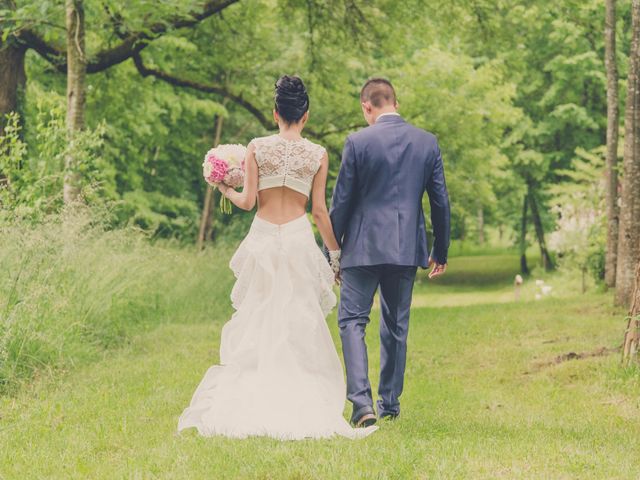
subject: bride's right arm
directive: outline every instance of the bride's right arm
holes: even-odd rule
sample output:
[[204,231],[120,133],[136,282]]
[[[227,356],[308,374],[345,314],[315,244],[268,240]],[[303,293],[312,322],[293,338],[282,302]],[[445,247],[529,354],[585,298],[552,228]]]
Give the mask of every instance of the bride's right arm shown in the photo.
[[325,152],[321,160],[321,165],[313,180],[312,191],[312,216],[325,245],[331,251],[335,251],[339,250],[339,246],[335,236],[329,215],[326,203],[326,184],[328,172],[328,154]]
[[242,192],[238,192],[233,189],[222,184],[219,187],[222,194],[226,196],[229,200],[239,208],[249,211],[253,209],[256,203],[257,198],[258,176],[258,169],[255,157],[255,148],[252,143],[248,145],[245,161],[245,171],[244,184]]

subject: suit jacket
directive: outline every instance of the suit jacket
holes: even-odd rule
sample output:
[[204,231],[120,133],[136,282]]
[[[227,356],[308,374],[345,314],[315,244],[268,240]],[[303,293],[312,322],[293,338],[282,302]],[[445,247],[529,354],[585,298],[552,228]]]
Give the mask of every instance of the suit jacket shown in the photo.
[[334,190],[330,215],[335,235],[342,249],[342,268],[386,264],[427,267],[429,257],[422,201],[425,190],[429,198],[434,239],[431,257],[439,263],[446,263],[450,236],[450,208],[441,155],[436,136],[411,125],[398,115],[386,115],[377,119],[375,124],[349,135],[344,146],[341,166]]

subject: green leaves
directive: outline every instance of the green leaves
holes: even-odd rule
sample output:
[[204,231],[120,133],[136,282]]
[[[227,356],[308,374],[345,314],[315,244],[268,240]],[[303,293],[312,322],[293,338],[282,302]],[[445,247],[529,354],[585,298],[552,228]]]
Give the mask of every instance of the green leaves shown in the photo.
[[[312,97],[308,132],[330,150],[330,173],[335,176],[345,135],[363,125],[358,98],[359,89],[368,76],[388,76],[397,87],[401,113],[413,123],[437,134],[443,152],[451,195],[459,218],[473,215],[483,206],[488,222],[520,215],[523,184],[531,181],[544,201],[547,187],[566,178],[565,173],[578,168],[574,158],[577,147],[591,152],[603,142],[605,125],[602,21],[604,8],[599,0],[476,0],[472,2],[436,0],[374,1],[243,0],[189,28],[175,28],[212,4],[201,0],[85,0],[87,12],[87,50],[91,60],[99,51],[119,45],[131,31],[155,38],[143,52],[145,65],[197,83],[225,85],[270,119],[274,81],[283,73],[301,74]],[[151,77],[143,79],[128,61],[88,78],[87,122],[104,140],[92,162],[105,173],[100,181],[110,198],[133,192],[157,192],[198,205],[205,191],[198,172],[202,152],[212,145],[215,115],[225,116],[222,142],[247,143],[252,137],[267,133],[250,112],[216,94],[174,87]],[[0,0],[0,23],[5,37],[25,24],[49,41],[57,42],[64,33],[63,5],[53,0],[18,0],[15,10]],[[64,102],[64,81],[33,55],[27,56],[28,96],[36,95],[38,102],[50,92],[53,112]],[[28,155],[42,148],[62,152],[54,138],[35,137],[32,126],[40,115],[31,104],[26,113]],[[628,6],[620,3],[620,73],[624,76],[627,38],[624,27]],[[155,39],[157,29],[168,31]]]
[[589,151],[578,148],[570,169],[561,170],[556,173],[563,179],[560,183],[550,186],[548,190],[551,195],[550,203],[558,217],[557,227],[549,239],[550,246],[562,255],[562,260],[565,265],[590,270],[598,281],[602,278],[604,270],[603,263],[606,240],[606,230],[603,174],[604,168],[604,146]]

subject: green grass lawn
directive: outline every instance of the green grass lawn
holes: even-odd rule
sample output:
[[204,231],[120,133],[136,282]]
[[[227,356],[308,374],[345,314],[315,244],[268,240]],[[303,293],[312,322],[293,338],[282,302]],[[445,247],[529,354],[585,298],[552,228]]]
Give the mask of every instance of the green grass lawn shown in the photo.
[[[175,435],[177,419],[208,366],[218,360],[219,335],[226,316],[219,314],[212,322],[168,323],[137,336],[123,347],[105,354],[104,359],[78,368],[56,380],[37,381],[17,395],[0,399],[0,479],[60,478],[277,479],[467,478],[640,479],[640,373],[620,370],[616,354],[540,367],[560,354],[620,344],[624,315],[611,309],[611,296],[600,293],[577,294],[578,279],[558,274],[544,278],[554,289],[550,297],[535,301],[533,276],[524,287],[521,301],[514,302],[512,282],[518,266],[515,255],[453,257],[448,275],[435,283],[419,274],[410,329],[408,365],[400,420],[383,424],[377,433],[359,442],[341,439],[282,442],[261,438],[238,440],[199,437],[193,432]],[[377,311],[373,315],[368,337],[374,388],[378,371]],[[335,314],[327,319],[338,346]]]

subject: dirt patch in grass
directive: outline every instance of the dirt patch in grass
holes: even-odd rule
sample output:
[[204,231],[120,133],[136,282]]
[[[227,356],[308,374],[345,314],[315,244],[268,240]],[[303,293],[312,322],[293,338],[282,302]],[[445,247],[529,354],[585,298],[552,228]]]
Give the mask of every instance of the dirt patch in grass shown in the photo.
[[606,356],[611,354],[620,352],[620,346],[615,347],[601,347],[591,351],[576,353],[578,352],[570,352],[563,354],[557,356],[551,360],[537,362],[533,364],[532,369],[524,373],[527,374],[549,367],[557,365],[569,361],[589,358]]

